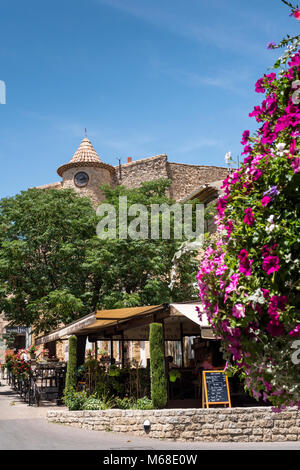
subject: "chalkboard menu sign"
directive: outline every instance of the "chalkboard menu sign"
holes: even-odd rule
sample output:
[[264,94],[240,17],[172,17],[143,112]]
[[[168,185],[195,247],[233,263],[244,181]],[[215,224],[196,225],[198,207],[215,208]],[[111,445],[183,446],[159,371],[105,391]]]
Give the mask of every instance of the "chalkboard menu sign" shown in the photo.
[[203,406],[208,407],[213,404],[222,404],[227,405],[231,407],[230,393],[229,390],[228,379],[223,371],[213,370],[208,371],[203,371],[202,386],[202,396]]

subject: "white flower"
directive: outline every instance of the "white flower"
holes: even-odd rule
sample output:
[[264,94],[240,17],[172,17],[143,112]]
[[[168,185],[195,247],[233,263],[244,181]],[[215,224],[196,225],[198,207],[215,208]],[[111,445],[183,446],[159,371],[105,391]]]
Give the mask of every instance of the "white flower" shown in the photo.
[[267,219],[268,225],[266,227],[266,231],[267,233],[271,233],[274,229],[278,227],[278,226],[274,224],[274,215],[272,215]]
[[227,152],[225,155],[225,160],[226,164],[229,164],[231,160],[231,152]]
[[266,227],[266,231],[267,233],[271,233],[277,226],[274,224],[272,224]]
[[286,144],[281,142],[277,144],[276,145],[276,152],[278,156],[282,156],[286,153],[289,153],[287,152],[289,151],[285,150]]
[[265,304],[265,302],[266,302],[262,291],[259,287],[251,296],[249,296],[248,300],[253,302],[254,304],[258,303],[261,304]]

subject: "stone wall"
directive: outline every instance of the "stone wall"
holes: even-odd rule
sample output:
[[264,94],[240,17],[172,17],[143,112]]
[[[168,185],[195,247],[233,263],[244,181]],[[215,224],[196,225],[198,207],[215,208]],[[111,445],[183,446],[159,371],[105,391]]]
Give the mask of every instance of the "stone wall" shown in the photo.
[[121,170],[117,167],[115,167],[116,174],[116,178],[115,184],[120,184],[132,188],[138,187],[141,183],[158,179],[163,178],[169,178],[167,171],[167,164],[166,166],[167,159],[167,155],[159,155],[152,157],[135,161],[121,165]]
[[248,408],[183,409],[145,410],[114,410],[92,411],[72,411],[56,410],[48,412],[48,421],[60,423],[92,430],[120,432],[142,436],[146,435],[143,424],[146,419],[151,421],[151,429],[147,437],[189,441],[258,442],[300,441],[300,411],[294,408],[278,413],[273,412],[270,407],[250,407]]
[[170,197],[178,201],[183,199],[190,194],[201,185],[219,180],[224,180],[229,172],[227,168],[211,166],[203,166],[168,162],[167,155],[158,155],[158,156],[147,158],[121,165],[121,179],[120,174],[119,167],[115,167],[116,173],[116,177],[115,184],[121,184],[128,187],[138,187],[142,182],[154,180],[161,178],[167,178],[172,180],[172,184],[170,188]]
[[176,200],[182,200],[202,185],[216,181],[225,179],[228,174],[228,169],[220,167],[210,166],[204,166],[184,164],[180,163],[168,162],[167,165],[169,178],[173,181],[170,190],[170,196]]

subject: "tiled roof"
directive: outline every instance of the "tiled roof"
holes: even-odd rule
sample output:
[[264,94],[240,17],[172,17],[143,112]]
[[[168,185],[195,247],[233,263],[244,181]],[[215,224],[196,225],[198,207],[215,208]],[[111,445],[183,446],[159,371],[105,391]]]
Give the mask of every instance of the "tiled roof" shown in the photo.
[[73,157],[69,163],[73,163],[80,162],[80,163],[93,162],[97,163],[101,162],[101,161],[97,153],[93,147],[89,139],[85,137],[78,148]]
[[70,168],[75,167],[85,166],[100,167],[108,169],[111,173],[115,171],[112,166],[102,162],[101,161],[99,156],[93,147],[89,139],[86,136],[82,141],[80,145],[72,158],[69,162],[61,166],[57,169],[57,173],[62,176],[64,171]]

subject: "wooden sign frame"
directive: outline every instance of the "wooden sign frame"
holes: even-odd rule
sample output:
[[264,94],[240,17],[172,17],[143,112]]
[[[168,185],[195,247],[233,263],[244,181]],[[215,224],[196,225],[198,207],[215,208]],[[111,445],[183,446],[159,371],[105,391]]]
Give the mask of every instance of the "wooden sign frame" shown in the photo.
[[[202,371],[202,407],[205,408],[209,408],[210,405],[224,405],[225,407],[227,404],[230,409],[231,407],[231,401],[229,388],[228,377],[224,374],[224,370],[206,370]],[[225,375],[226,383],[227,393],[228,397],[228,401],[222,402],[209,402],[208,400],[208,396],[206,378],[206,374],[210,374],[212,373],[222,373]]]

